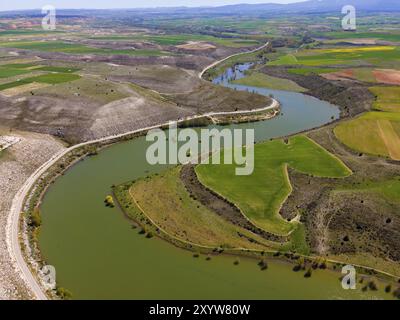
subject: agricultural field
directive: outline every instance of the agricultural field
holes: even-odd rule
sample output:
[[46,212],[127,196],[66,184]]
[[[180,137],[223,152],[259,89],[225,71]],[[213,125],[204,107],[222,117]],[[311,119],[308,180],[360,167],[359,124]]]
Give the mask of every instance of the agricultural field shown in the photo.
[[[182,181],[179,179],[181,167],[175,167],[162,174],[137,181],[130,188],[129,193],[134,205],[135,205],[161,229],[180,240],[194,244],[215,248],[238,248],[261,249],[270,247],[272,244],[261,237],[228,222],[208,209],[199,202],[189,196]],[[237,237],[238,232],[244,235],[242,237]],[[253,238],[253,242],[248,240]]]
[[[308,277],[331,276],[338,287],[341,267],[346,264],[360,264],[360,285],[365,296],[376,291],[370,280],[380,284],[379,290],[388,296],[399,296],[400,256],[400,44],[399,13],[357,12],[358,29],[354,32],[342,32],[340,11],[300,12],[273,13],[275,5],[233,5],[225,8],[156,8],[152,10],[63,10],[55,32],[42,31],[40,14],[0,13],[0,131],[3,136],[22,137],[17,143],[0,152],[0,170],[6,178],[0,196],[6,200],[0,206],[0,221],[7,225],[12,201],[32,173],[48,160],[53,165],[34,185],[40,188],[50,186],[44,199],[36,187],[21,195],[24,213],[24,235],[31,245],[33,258],[47,257],[37,265],[57,264],[61,286],[82,288],[96,297],[96,284],[104,282],[103,292],[123,292],[128,296],[140,286],[149,291],[153,290],[151,276],[136,281],[135,264],[154,267],[154,256],[167,260],[170,253],[180,255],[178,267],[205,263],[204,269],[184,268],[193,278],[201,272],[216,286],[220,280],[212,273],[216,264],[224,274],[226,258],[246,281],[243,292],[255,286],[244,265],[267,270],[274,262],[312,285]],[[255,129],[254,172],[248,176],[236,176],[237,165],[189,164],[152,166],[146,158],[145,130],[179,120],[183,127],[200,126]],[[3,272],[3,261],[0,268],[0,298],[21,285]],[[397,282],[389,290],[378,282],[384,278],[380,271],[392,273]],[[75,146],[79,147],[57,163],[52,160],[57,151]],[[264,108],[272,103],[276,106],[266,112],[253,112],[251,116],[236,116],[241,112]],[[67,290],[56,288],[54,297],[65,299]],[[70,271],[82,263],[89,274]],[[126,272],[109,276],[109,271],[122,266]],[[81,220],[77,230],[71,211]],[[210,283],[205,282],[198,287],[206,293]],[[6,243],[5,232],[0,232],[0,244]],[[302,282],[300,295],[310,289]],[[212,116],[218,112],[228,112],[230,116]],[[274,278],[273,267],[264,273]],[[93,265],[103,266],[93,273]],[[14,186],[9,192],[6,180]],[[288,284],[282,290],[294,291]],[[231,150],[219,150],[221,156]]]
[[391,158],[395,160],[400,160],[400,113],[396,112],[369,112],[353,120],[339,124],[334,131],[338,139],[351,148],[355,150],[363,153],[387,157]]
[[395,160],[400,160],[400,87],[385,87],[371,87],[370,90],[375,94],[376,98],[373,108],[380,111],[369,112],[355,119],[339,124],[335,129],[335,133],[339,140],[351,148],[364,153],[387,157],[391,158]]
[[233,83],[250,86],[258,87],[262,87],[274,89],[279,90],[283,90],[295,92],[304,92],[308,89],[303,88],[294,82],[290,80],[283,79],[266,75],[261,73],[254,72],[244,78],[238,80],[234,80]]
[[276,60],[269,63],[271,66],[294,65],[317,67],[324,66],[339,65],[355,65],[370,64],[378,66],[387,67],[400,64],[400,47],[394,46],[369,46],[367,47],[362,47],[315,49],[307,49],[299,51],[298,53],[285,55]]
[[[33,83],[40,83],[52,85],[68,82],[74,81],[80,79],[80,75],[69,73],[55,73],[53,68],[53,73],[40,75],[33,77],[25,78],[14,82],[6,83],[0,85],[0,92],[4,90]],[[19,69],[23,71],[31,72],[33,70],[27,70]],[[41,71],[46,71],[42,69]]]
[[18,42],[8,42],[0,44],[0,47],[7,48],[19,49],[37,51],[60,53],[71,54],[83,54],[106,55],[120,55],[143,56],[157,56],[170,55],[170,53],[163,51],[158,50],[132,49],[112,49],[93,47],[88,46],[77,43],[72,43],[57,41],[49,41],[41,42],[43,41],[29,42],[20,41]]
[[377,98],[374,104],[374,109],[383,111],[394,112],[400,112],[400,86],[394,87],[386,87],[380,86],[382,87],[371,87],[370,90],[375,94]]
[[248,47],[260,45],[260,41],[250,39],[242,38],[222,38],[204,35],[188,34],[178,34],[150,35],[143,34],[143,35],[100,36],[96,37],[91,37],[90,40],[99,40],[122,41],[143,41],[150,42],[161,45],[172,46],[177,46],[189,42],[197,41],[206,42],[228,47]]
[[199,178],[202,183],[219,193],[237,205],[247,217],[253,221],[256,225],[272,233],[280,235],[288,235],[294,228],[293,224],[283,219],[279,214],[280,207],[291,192],[291,187],[287,171],[289,167],[308,175],[336,178],[342,178],[351,174],[350,170],[339,160],[305,136],[297,136],[290,139],[287,144],[280,140],[255,145],[255,165],[254,174],[249,176],[235,176],[233,165],[222,165],[218,170],[214,170],[212,165],[199,165],[196,169]]

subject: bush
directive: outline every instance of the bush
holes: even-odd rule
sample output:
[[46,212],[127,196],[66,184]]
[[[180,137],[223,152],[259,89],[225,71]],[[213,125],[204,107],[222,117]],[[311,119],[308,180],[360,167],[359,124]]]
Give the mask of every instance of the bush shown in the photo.
[[310,267],[304,275],[305,278],[310,278],[312,274],[312,270]]
[[374,281],[370,281],[368,284],[369,289],[373,291],[377,291],[378,289],[378,288],[375,282]]
[[72,296],[71,292],[66,289],[62,287],[57,287],[56,292],[56,293],[61,299],[68,300],[72,298]]
[[302,267],[300,267],[302,266],[298,264],[294,266],[292,270],[295,272],[296,272],[300,271]]
[[41,226],[42,223],[40,211],[38,207],[35,207],[31,215],[31,225],[35,227],[37,227]]
[[146,238],[150,238],[149,239],[153,237],[154,236],[152,232],[148,232],[146,235]]
[[114,200],[112,196],[110,195],[109,195],[105,198],[104,202],[107,207],[111,207],[111,208],[115,207]]

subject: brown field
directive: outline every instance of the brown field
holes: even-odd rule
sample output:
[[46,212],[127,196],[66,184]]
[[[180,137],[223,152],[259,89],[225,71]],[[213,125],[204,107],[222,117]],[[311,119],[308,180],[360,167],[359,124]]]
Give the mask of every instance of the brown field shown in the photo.
[[194,42],[190,41],[190,42],[180,45],[177,45],[176,47],[181,49],[190,50],[202,51],[204,50],[215,49],[217,48],[213,45],[208,43],[202,42]]
[[378,82],[388,84],[396,85],[400,85],[400,72],[399,70],[389,69],[378,69],[373,71],[373,73],[377,81]]
[[376,39],[360,38],[358,39],[349,39],[343,40],[344,42],[357,45],[373,45],[377,44],[377,40]]
[[347,69],[345,70],[332,73],[322,74],[321,76],[328,80],[337,81],[342,81],[355,79],[355,74],[353,70],[351,69]]

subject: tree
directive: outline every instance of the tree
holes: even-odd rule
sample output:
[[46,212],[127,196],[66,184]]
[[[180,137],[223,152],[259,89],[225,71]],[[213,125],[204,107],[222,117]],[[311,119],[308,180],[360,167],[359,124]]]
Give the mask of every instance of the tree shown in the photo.
[[115,207],[114,201],[112,196],[110,195],[109,195],[105,198],[104,202],[107,207],[111,207],[111,208]]

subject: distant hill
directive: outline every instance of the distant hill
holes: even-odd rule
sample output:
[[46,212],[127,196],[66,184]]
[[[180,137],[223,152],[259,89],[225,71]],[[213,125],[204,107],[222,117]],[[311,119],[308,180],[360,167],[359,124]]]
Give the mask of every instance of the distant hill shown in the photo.
[[[191,16],[212,15],[249,15],[260,16],[271,15],[280,13],[285,14],[293,13],[298,14],[333,12],[339,12],[346,5],[352,5],[356,8],[358,12],[400,12],[400,0],[310,0],[307,1],[289,4],[276,4],[272,3],[258,4],[246,4],[228,5],[216,7],[170,7],[148,8],[137,8],[108,10],[86,9],[67,9],[57,11],[61,14],[66,16],[77,15],[89,16],[94,15],[106,16],[119,14],[120,16],[135,15],[139,16],[148,14],[163,15],[167,14],[174,15],[185,14]],[[1,13],[0,16],[11,15],[20,15],[31,16],[40,15],[40,10],[27,10],[25,11],[10,11]]]
[[265,3],[267,4],[244,4],[224,6],[216,9],[219,10],[225,10],[233,12],[249,13],[262,12],[278,12],[314,13],[321,12],[325,12],[340,11],[343,6],[348,5],[353,5],[357,10],[366,12],[371,11],[377,12],[390,11],[400,11],[400,0],[311,0],[302,2],[284,5]]

